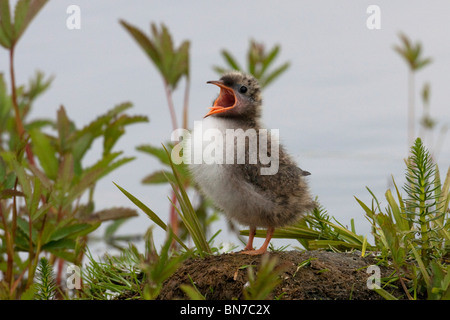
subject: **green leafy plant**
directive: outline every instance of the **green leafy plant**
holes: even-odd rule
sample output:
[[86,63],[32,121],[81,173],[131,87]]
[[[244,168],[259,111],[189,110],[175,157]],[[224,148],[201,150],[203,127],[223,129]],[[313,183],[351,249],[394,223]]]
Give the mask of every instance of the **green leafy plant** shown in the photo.
[[281,281],[280,274],[284,268],[281,266],[277,266],[278,259],[275,257],[270,257],[267,255],[263,255],[257,273],[255,274],[252,266],[248,266],[248,285],[244,291],[244,300],[260,300],[267,299],[272,292]]
[[[185,163],[181,162],[180,164],[172,164],[176,169],[180,183],[187,190],[192,189],[196,191],[197,205],[194,207],[195,213],[199,220],[204,233],[207,234],[211,223],[218,219],[217,211],[209,201],[199,194],[192,182],[188,167]],[[149,144],[145,145],[137,146],[137,150],[152,156],[157,159],[158,159],[163,168],[148,175],[143,178],[142,183],[147,184],[166,184],[171,181],[175,181],[172,171],[170,158],[163,147],[156,147]],[[174,224],[174,218],[170,218],[170,224],[175,234],[177,234],[181,239],[185,239],[190,234],[182,220]],[[172,193],[170,201],[176,205],[171,207],[171,214],[177,214],[178,200],[174,191]],[[173,148],[173,143],[167,143],[167,148]],[[178,217],[175,221],[179,221]]]
[[[162,78],[166,95],[173,130],[180,128],[178,123],[173,100],[173,92],[178,85],[181,79],[185,78],[185,86],[182,116],[182,128],[187,129],[188,125],[189,93],[190,82],[189,61],[189,55],[190,41],[185,41],[177,48],[174,47],[172,37],[167,27],[162,23],[159,29],[156,24],[152,23],[150,28],[152,33],[148,36],[138,28],[121,19],[120,23],[134,39],[149,58],[160,74]],[[179,235],[179,223],[174,205],[170,211],[169,220],[174,233]],[[159,150],[150,145],[145,145],[138,148],[139,151],[147,152],[162,160],[158,155],[164,155],[163,150]],[[160,172],[157,172],[143,179],[143,183],[161,183],[162,179]],[[171,197],[173,202],[177,201],[174,192]]]
[[182,78],[186,78],[186,85],[183,112],[183,128],[187,128],[188,118],[188,104],[189,82],[189,53],[190,41],[185,41],[177,48],[174,47],[172,38],[167,27],[162,23],[159,29],[153,22],[151,25],[151,36],[149,37],[136,27],[121,19],[120,23],[128,32],[148,56],[159,72],[163,80],[170,113],[172,122],[173,130],[179,128],[177,121],[175,109],[172,97],[172,93],[175,89]]
[[430,98],[431,92],[430,84],[427,81],[423,86],[421,92],[421,98],[423,106],[422,115],[419,121],[420,126],[416,133],[415,124],[415,76],[418,71],[431,64],[432,59],[428,57],[423,57],[422,46],[420,42],[414,44],[405,34],[401,33],[399,37],[401,41],[401,45],[395,45],[394,49],[406,63],[408,67],[408,146],[413,145],[413,140],[416,135],[421,138],[424,142],[428,142],[433,158],[437,159],[442,147],[443,140],[448,130],[448,124],[444,124],[440,126],[439,134],[435,136],[433,133],[438,127],[438,120],[431,116]]
[[[450,221],[449,217],[450,183],[450,168],[447,174],[444,184],[441,184],[438,167],[434,164],[430,155],[423,145],[419,137],[411,148],[411,155],[407,161],[406,182],[403,189],[406,193],[406,197],[402,196],[394,181],[395,192],[397,196],[397,201],[393,196],[391,190],[386,191],[387,208],[383,211],[377,198],[372,193],[373,199],[371,207],[356,199],[364,210],[367,218],[372,222],[372,228],[376,247],[382,254],[384,261],[392,263],[408,298],[413,299],[422,296],[432,299],[449,297],[450,289],[448,282],[450,268],[445,258],[449,256],[450,240]],[[410,289],[404,281],[404,278],[410,279],[413,284]]]
[[120,255],[116,256],[106,254],[102,259],[95,259],[89,251],[87,254],[88,262],[82,270],[83,288],[81,291],[76,291],[80,299],[101,300],[109,300],[117,298],[123,294],[128,294],[132,298],[137,294],[142,297],[141,283],[143,275],[139,265],[142,257],[134,245],[130,244],[128,248],[121,251]]
[[37,288],[36,286],[37,291],[36,296],[38,300],[53,300],[56,294],[56,286],[55,277],[52,266],[51,266],[46,258],[41,258],[38,266],[38,270],[37,277],[38,275],[37,284]]
[[[409,38],[405,34],[401,33],[399,36],[401,41],[401,45],[395,45],[394,49],[404,60],[407,63],[409,71],[408,76],[408,146],[412,145],[414,141],[413,141],[416,134],[415,129],[415,73],[432,62],[432,58],[426,58],[422,57],[422,45],[419,43],[413,44]],[[429,90],[425,86],[424,97],[425,97],[424,101],[428,100],[428,94]]]
[[[162,247],[159,254],[156,249],[153,241],[148,241],[146,250],[147,256],[140,264],[146,275],[145,285],[143,294],[143,298],[152,300],[157,298],[163,285],[164,281],[168,278],[175,272],[182,261],[187,258],[188,254],[182,254],[174,252],[171,252],[170,248],[171,244],[171,232],[169,229],[169,236],[165,243]],[[152,239],[152,237],[148,239]]]
[[[171,160],[169,151],[164,148],[170,165],[172,170],[172,175],[173,179],[166,177],[171,185],[174,193],[180,205],[180,209],[176,207],[176,210],[187,229],[194,243],[198,253],[202,258],[207,254],[211,254],[212,252],[208,242],[204,231],[192,205],[177,171]],[[147,214],[148,217],[162,229],[167,230],[167,225],[148,207],[124,189],[116,184],[117,187],[136,205]],[[188,248],[179,237],[173,234],[174,239],[185,249],[188,250]],[[175,208],[175,204],[172,200],[172,204]]]
[[[16,46],[20,38],[30,23],[44,5],[46,4],[47,0],[21,0],[17,2],[14,12],[14,22],[12,20],[9,0],[0,0],[0,45],[9,51],[10,72],[10,76],[12,92],[11,96],[12,105],[14,109],[16,130],[20,139],[24,139],[25,129],[22,120],[21,112],[23,112],[20,107],[18,102],[18,98],[15,81],[14,54]],[[27,155],[31,160],[32,156],[30,150],[27,148]]]
[[93,258],[91,254],[88,254],[89,261],[82,275],[85,284],[83,289],[79,294],[80,299],[102,300],[121,299],[133,300],[134,299],[148,299],[152,300],[157,298],[162,287],[163,282],[175,272],[181,262],[187,257],[186,254],[179,254],[170,250],[171,238],[169,237],[158,253],[153,240],[152,228],[150,228],[145,237],[145,253],[140,253],[134,245],[130,244],[128,248],[121,250],[120,255],[115,256],[106,254],[101,261]]
[[206,300],[206,297],[199,291],[195,285],[194,281],[189,277],[191,284],[191,285],[186,284],[182,284],[180,285],[180,289],[188,296],[190,300]]
[[253,40],[250,40],[249,48],[247,52],[247,68],[245,69],[240,66],[236,59],[228,50],[224,49],[221,52],[222,56],[228,66],[224,67],[214,66],[213,69],[220,75],[229,70],[236,70],[248,72],[254,76],[259,82],[261,88],[265,88],[270,84],[288,69],[291,63],[285,61],[281,66],[277,67],[271,71],[270,68],[276,58],[279,54],[281,47],[277,44],[267,52],[264,43],[260,43]]
[[[27,85],[17,86],[15,82],[14,65],[14,54],[17,42],[32,19],[47,1],[17,1],[14,13],[14,22],[11,22],[9,1],[0,0],[0,44],[9,51],[10,63],[10,94],[2,74],[0,77],[0,243],[0,299],[14,299],[25,295],[29,298],[40,259],[45,252],[49,264],[57,269],[55,282],[58,287],[62,284],[63,267],[66,261],[80,266],[89,235],[105,221],[127,218],[137,215],[135,211],[112,208],[95,211],[94,193],[96,183],[111,172],[135,159],[122,156],[122,152],[114,151],[114,145],[124,135],[126,126],[149,121],[143,116],[130,116],[125,112],[133,106],[129,102],[120,104],[80,129],[69,117],[63,105],[57,110],[56,119],[27,119],[36,99],[50,87],[52,78],[46,78],[42,72],[37,72]],[[102,150],[98,158],[92,164],[86,165],[85,155],[97,140],[102,140]]]

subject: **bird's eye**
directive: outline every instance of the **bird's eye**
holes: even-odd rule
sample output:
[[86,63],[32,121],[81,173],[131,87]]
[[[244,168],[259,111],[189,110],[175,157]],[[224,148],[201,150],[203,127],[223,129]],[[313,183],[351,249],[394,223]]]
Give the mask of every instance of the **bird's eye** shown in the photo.
[[246,86],[242,86],[239,88],[239,92],[242,93],[246,93],[248,89],[247,88]]

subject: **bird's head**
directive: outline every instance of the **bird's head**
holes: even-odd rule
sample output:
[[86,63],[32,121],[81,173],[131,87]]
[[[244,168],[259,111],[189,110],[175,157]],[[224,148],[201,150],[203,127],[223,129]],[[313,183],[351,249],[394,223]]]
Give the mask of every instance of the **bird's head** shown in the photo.
[[211,115],[223,117],[236,117],[254,119],[259,118],[262,100],[260,87],[257,80],[253,76],[236,71],[233,71],[226,73],[217,81],[209,81],[206,83],[214,84],[221,88],[218,98],[214,102],[210,110],[205,116],[206,117]]

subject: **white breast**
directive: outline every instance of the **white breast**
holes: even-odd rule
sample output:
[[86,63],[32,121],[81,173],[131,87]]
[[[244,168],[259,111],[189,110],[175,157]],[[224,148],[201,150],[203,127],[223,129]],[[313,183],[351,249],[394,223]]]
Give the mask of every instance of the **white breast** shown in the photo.
[[232,181],[228,178],[227,169],[224,165],[224,161],[220,162],[220,155],[211,151],[213,150],[224,155],[226,150],[225,143],[225,136],[226,130],[229,125],[226,120],[216,117],[209,117],[201,121],[196,121],[191,137],[192,150],[190,167],[194,180],[200,187],[205,195],[211,199],[219,206],[224,209],[222,204],[230,203],[233,193]]
[[[215,117],[209,117],[200,122],[197,122],[191,135],[191,160],[190,169],[194,180],[199,186],[204,194],[209,198],[231,218],[235,219],[242,224],[251,225],[256,225],[255,217],[256,211],[262,206],[268,208],[273,204],[256,192],[252,185],[243,181],[237,181],[236,176],[229,172],[234,165],[225,164],[226,154],[226,138],[225,140],[226,129],[234,128],[230,120]],[[221,157],[217,153],[222,154],[222,161],[220,164]],[[210,152],[213,150],[217,152]]]

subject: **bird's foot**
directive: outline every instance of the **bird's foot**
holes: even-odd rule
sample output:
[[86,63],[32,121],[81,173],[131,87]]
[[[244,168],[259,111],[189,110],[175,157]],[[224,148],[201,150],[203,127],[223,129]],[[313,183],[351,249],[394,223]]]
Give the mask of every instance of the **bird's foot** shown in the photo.
[[266,248],[261,248],[257,250],[254,249],[250,250],[244,250],[239,252],[239,254],[254,255],[261,255],[267,252]]

